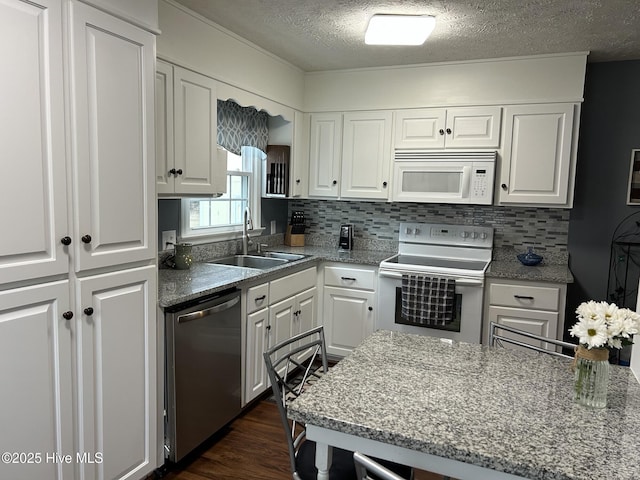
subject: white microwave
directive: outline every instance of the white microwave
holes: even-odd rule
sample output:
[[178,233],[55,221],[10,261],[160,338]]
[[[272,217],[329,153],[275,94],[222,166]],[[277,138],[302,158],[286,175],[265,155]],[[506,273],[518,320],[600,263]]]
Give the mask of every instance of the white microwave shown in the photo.
[[475,204],[488,205],[492,204],[497,152],[438,152],[419,150],[403,150],[395,151],[393,175],[392,201],[403,202],[451,203],[460,204]]

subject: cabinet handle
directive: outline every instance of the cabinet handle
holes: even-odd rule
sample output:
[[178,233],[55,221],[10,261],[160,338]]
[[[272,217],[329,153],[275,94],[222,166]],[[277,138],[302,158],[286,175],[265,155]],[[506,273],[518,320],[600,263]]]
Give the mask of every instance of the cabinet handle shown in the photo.
[[333,180],[332,183],[332,185],[336,185],[337,184],[337,180]]
[[383,188],[386,188],[388,184],[385,180],[382,185],[383,185]]
[[92,237],[90,235],[86,234],[81,237],[82,242],[86,244],[88,244],[92,241]]
[[301,180],[300,179],[296,179],[296,184],[300,184],[301,182]]
[[182,175],[183,173],[182,169],[178,169],[176,172],[177,175]]
[[447,128],[446,131],[447,134],[451,134],[452,132],[453,131],[449,128]]
[[271,329],[271,325],[267,325],[266,328],[267,332],[268,331]]
[[368,311],[373,311],[373,307],[371,306],[369,306],[368,309]]
[[266,299],[266,295],[261,295],[263,296],[257,297],[255,298],[255,302],[257,303],[262,301]]
[[89,316],[93,315],[94,311],[94,309],[92,307],[88,307],[84,309],[84,313],[88,316]]
[[167,172],[171,175],[175,175],[176,174],[176,170],[177,169],[173,168]]
[[71,311],[67,311],[62,314],[62,315],[65,320],[71,320],[73,317],[73,312]]
[[534,297],[532,296],[514,295],[514,298],[521,300],[534,300]]
[[352,277],[343,277],[345,276],[341,277],[342,280],[347,281],[357,281],[357,279]]
[[445,131],[442,129],[440,129],[439,132],[440,135],[444,135]]
[[66,246],[70,245],[72,243],[72,239],[68,236],[66,236],[61,239],[61,243]]
[[504,182],[502,185],[501,183],[501,188],[506,191],[508,188],[508,187]]

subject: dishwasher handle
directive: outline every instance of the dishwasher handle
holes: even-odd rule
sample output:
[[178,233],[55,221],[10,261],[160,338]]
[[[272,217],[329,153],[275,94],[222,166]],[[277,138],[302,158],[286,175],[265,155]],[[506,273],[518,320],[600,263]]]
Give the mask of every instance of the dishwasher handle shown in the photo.
[[178,324],[187,322],[203,318],[211,314],[219,313],[227,310],[231,308],[238,303],[240,299],[240,295],[238,295],[233,298],[225,302],[206,309],[178,316],[177,320]]

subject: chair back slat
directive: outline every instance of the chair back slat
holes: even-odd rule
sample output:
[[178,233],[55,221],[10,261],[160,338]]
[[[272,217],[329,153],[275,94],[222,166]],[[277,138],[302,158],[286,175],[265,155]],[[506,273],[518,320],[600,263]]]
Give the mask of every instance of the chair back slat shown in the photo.
[[[575,344],[538,335],[491,321],[490,325],[489,340],[489,346],[499,346],[504,347],[504,343],[512,344],[520,347],[555,356],[566,358],[573,358],[573,356],[557,351],[554,347],[561,347],[573,350],[577,346]],[[527,343],[527,340],[534,340],[542,342],[544,344],[550,344],[554,346],[550,348],[545,348],[531,343]],[[520,337],[519,339],[501,334],[500,331],[508,332]]]

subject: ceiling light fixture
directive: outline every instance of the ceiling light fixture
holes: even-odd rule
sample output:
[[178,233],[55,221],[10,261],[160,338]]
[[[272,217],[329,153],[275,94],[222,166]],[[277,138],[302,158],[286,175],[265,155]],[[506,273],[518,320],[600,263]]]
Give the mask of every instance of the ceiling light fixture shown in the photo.
[[427,15],[404,15],[376,14],[370,19],[365,36],[365,43],[369,45],[422,45],[433,30],[435,26],[435,17]]

